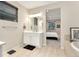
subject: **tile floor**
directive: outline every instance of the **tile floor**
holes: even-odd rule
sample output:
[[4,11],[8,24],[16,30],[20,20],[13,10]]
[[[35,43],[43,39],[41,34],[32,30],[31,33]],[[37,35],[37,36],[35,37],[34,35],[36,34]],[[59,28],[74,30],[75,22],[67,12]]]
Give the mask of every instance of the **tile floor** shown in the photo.
[[35,48],[35,49],[31,51],[26,49],[21,48],[23,47],[18,47],[12,48],[16,50],[16,53],[12,54],[13,55],[8,55],[6,52],[4,55],[4,57],[64,57],[69,56],[74,56],[74,54],[72,55],[71,51],[70,53],[71,50],[65,50],[67,49],[63,50],[65,49],[60,49],[60,42],[55,40],[47,40],[47,46],[45,47],[39,48]]

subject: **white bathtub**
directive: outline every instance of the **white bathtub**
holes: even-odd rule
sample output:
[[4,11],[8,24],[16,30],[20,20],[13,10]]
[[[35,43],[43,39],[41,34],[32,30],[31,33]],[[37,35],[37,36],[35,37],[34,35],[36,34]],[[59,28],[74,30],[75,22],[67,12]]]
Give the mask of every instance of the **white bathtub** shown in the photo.
[[77,41],[73,42],[72,41],[71,45],[73,49],[79,52],[79,42],[75,42]]

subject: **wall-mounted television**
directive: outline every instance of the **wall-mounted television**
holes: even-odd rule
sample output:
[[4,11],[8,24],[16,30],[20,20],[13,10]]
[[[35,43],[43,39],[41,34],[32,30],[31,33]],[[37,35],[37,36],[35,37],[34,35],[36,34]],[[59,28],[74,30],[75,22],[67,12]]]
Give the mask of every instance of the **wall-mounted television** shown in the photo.
[[13,22],[18,22],[18,8],[4,1],[0,1],[0,20],[12,21]]

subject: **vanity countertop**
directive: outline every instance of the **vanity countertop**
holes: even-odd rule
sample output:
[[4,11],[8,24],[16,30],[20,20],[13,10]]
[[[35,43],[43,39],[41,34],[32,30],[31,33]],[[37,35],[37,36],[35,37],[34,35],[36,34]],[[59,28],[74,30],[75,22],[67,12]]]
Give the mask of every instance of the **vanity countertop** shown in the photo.
[[6,43],[1,41],[0,42],[0,46]]
[[26,33],[42,33],[44,32],[39,32],[27,31],[23,31]]

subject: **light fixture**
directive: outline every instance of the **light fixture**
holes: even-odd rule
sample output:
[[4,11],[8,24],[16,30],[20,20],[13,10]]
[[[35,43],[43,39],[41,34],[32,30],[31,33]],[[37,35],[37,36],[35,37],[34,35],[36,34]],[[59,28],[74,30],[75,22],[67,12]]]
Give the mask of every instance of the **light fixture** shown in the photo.
[[38,13],[38,14],[29,15],[29,17],[35,17],[42,16],[42,13]]

